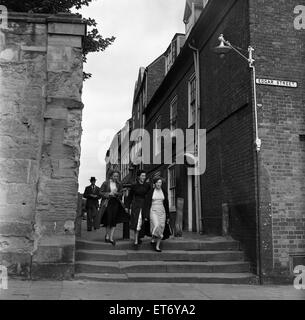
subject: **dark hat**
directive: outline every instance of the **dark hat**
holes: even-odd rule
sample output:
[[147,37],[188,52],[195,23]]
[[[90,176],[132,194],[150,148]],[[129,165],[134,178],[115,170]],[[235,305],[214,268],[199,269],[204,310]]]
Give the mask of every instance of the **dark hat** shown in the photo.
[[92,181],[96,181],[96,178],[95,177],[91,177],[90,179],[90,183]]

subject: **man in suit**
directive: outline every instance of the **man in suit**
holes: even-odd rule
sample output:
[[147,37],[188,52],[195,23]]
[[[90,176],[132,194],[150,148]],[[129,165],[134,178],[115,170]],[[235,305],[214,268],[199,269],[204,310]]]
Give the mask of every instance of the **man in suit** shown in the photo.
[[97,215],[99,203],[98,201],[100,198],[100,189],[95,185],[96,181],[96,177],[91,177],[90,181],[91,185],[86,187],[85,190],[83,197],[87,199],[86,203],[87,219],[87,231],[92,231],[92,228],[94,224],[94,220]]

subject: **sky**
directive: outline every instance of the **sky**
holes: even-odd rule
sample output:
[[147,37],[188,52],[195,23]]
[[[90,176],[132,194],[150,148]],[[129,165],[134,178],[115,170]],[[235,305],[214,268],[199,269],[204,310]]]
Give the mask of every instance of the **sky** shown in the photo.
[[84,66],[84,71],[92,73],[92,78],[84,82],[82,99],[84,104],[82,126],[83,130],[81,146],[81,161],[79,177],[79,191],[83,192],[85,187],[89,184],[90,177],[94,175],[97,179],[97,185],[101,185],[105,178],[105,155],[111,143],[113,136],[124,126],[126,121],[131,117],[133,94],[140,66],[146,67],[167,49],[175,33],[179,32],[184,33],[183,15],[185,6],[185,0],[93,0],[89,7],[85,7],[79,12],[85,17],[91,17],[97,21],[99,31],[103,37],[116,36],[116,41],[103,52],[89,54],[87,62]]

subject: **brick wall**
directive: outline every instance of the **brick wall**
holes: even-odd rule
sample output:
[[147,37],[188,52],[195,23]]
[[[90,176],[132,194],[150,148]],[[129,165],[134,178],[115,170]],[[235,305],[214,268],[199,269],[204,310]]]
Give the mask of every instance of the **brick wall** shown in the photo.
[[260,154],[260,192],[262,252],[263,271],[264,277],[268,279],[290,278],[292,274],[290,270],[290,260],[293,255],[305,255],[305,147],[304,141],[300,141],[300,135],[305,133],[304,91],[305,77],[305,30],[298,31],[294,29],[294,7],[302,3],[296,0],[277,1],[273,0],[264,1],[250,0],[251,42],[256,50],[257,78],[298,81],[298,88],[284,88],[258,85],[258,103],[262,105],[259,109],[259,133],[262,140],[262,150]]
[[253,143],[253,133],[254,129],[251,102],[251,91],[250,72],[247,62],[242,60],[238,55],[232,52],[223,57],[217,56],[212,49],[219,44],[218,38],[221,33],[233,44],[244,49],[246,53],[249,43],[249,24],[248,5],[247,1],[240,0],[238,1],[227,1],[227,8],[219,1],[215,1],[206,7],[205,15],[202,19],[202,27],[203,33],[201,37],[195,35],[196,45],[200,51],[200,60],[201,118],[202,122],[201,127],[207,129],[207,166],[206,171],[202,178],[202,213],[205,233],[221,234],[222,226],[222,204],[227,203],[230,209],[230,233],[235,239],[240,240],[243,248],[254,269],[256,268],[256,200],[255,177],[255,163]]
[[68,277],[73,274],[75,238],[74,231],[74,220],[76,216],[80,149],[82,102],[81,104],[82,74],[82,37],[86,29],[79,19],[61,15],[57,16],[17,14],[11,13],[9,17],[9,28],[0,30],[0,102],[0,145],[0,246],[1,250],[0,263],[7,266],[10,274],[37,277]]

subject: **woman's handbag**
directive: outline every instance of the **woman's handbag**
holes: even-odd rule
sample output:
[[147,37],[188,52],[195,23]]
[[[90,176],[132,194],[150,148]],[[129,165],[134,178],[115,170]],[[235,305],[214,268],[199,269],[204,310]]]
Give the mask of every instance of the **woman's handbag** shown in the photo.
[[166,222],[165,227],[163,234],[163,236],[162,240],[166,240],[167,239],[173,234],[170,224]]
[[141,239],[142,238],[146,236],[150,237],[151,236],[150,227],[150,221],[145,219],[142,225],[142,227],[139,235]]
[[96,229],[100,229],[100,227],[101,221],[107,207],[108,203],[108,199],[105,199],[101,204],[97,212],[97,214],[94,219],[94,228]]

